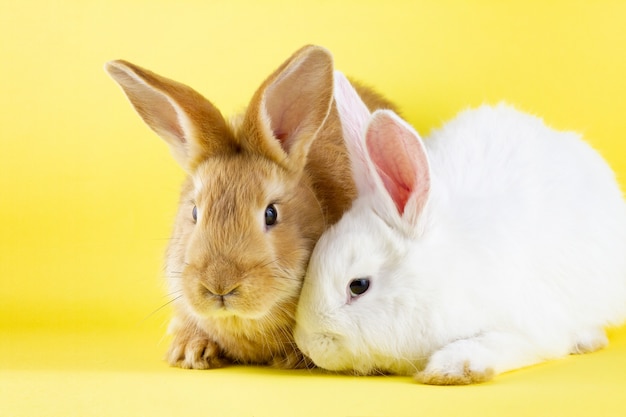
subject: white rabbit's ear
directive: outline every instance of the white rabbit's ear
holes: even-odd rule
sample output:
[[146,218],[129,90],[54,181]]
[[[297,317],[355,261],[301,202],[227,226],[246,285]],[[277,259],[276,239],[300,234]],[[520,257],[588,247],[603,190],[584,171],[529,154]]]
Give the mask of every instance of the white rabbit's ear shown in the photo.
[[123,60],[107,62],[104,69],[120,86],[141,118],[154,131],[168,144],[175,159],[187,172],[192,171],[197,163],[209,155],[231,150],[234,146],[234,141],[222,115],[211,103],[190,87],[166,78]]
[[430,190],[430,171],[428,159],[424,145],[416,131],[392,111],[388,110],[377,110],[373,115],[366,131],[366,149],[374,168],[380,179],[387,195],[391,198],[400,217],[413,225],[417,222],[428,198]]
[[375,188],[375,183],[371,175],[370,165],[365,148],[365,129],[371,117],[371,113],[355,89],[351,84],[344,74],[336,70],[334,74],[334,96],[337,109],[341,122],[344,140],[350,157],[354,179],[359,195],[371,193]]

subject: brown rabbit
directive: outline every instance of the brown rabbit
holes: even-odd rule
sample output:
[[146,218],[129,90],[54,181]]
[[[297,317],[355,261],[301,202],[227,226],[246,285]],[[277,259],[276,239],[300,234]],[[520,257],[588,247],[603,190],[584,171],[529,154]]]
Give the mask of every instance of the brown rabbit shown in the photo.
[[[329,51],[317,46],[306,46],[298,51],[269,76],[256,92],[244,114],[227,121],[209,101],[190,88],[124,61],[113,61],[106,64],[106,70],[121,87],[141,117],[170,147],[175,158],[189,175],[183,186],[172,238],[166,254],[166,273],[171,291],[175,298],[175,314],[170,327],[174,339],[166,358],[170,364],[186,368],[207,369],[230,363],[267,364],[282,368],[303,367],[309,364],[295,345],[292,335],[295,310],[304,274],[312,248],[323,231],[338,220],[356,195],[339,119],[333,101],[333,62]],[[392,108],[391,104],[370,90],[357,87],[370,108]]]

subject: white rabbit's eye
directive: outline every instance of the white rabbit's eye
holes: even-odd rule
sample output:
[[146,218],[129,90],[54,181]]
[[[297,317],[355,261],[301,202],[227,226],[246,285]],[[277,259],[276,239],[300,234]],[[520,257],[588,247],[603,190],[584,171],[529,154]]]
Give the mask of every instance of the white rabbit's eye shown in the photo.
[[197,208],[195,205],[192,210],[192,217],[195,224],[197,221]]
[[352,280],[349,285],[349,289],[351,297],[357,297],[365,293],[369,289],[370,283],[370,278],[358,278]]
[[278,213],[276,207],[273,205],[275,204],[271,204],[266,207],[265,212],[265,222],[266,226],[271,226],[275,225],[278,219]]

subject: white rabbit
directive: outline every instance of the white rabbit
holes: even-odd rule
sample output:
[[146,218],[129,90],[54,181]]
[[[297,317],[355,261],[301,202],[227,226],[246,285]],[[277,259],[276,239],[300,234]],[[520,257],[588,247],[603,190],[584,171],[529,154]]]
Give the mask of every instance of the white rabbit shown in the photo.
[[418,381],[430,384],[466,384],[486,381],[496,374],[569,354],[595,351],[608,343],[603,327],[620,324],[626,317],[626,205],[611,168],[576,134],[551,130],[537,118],[502,105],[465,111],[425,141],[391,110],[378,110],[371,115],[344,76],[336,74],[334,91],[357,184],[358,198],[338,223],[322,235],[312,254],[298,306],[295,335],[297,344],[318,366],[335,371],[351,371],[358,374],[387,373],[414,374]]

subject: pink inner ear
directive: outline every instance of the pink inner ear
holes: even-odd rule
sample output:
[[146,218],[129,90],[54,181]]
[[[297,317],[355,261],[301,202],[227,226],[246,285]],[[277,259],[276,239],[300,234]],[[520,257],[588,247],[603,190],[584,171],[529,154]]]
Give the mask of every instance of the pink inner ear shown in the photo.
[[288,138],[288,134],[287,132],[279,131],[274,131],[274,135],[276,139],[277,139],[281,142],[283,142]]
[[161,125],[165,131],[170,132],[183,144],[187,143],[187,139],[181,125],[175,109],[173,107],[167,100],[164,100],[162,104],[156,103],[152,105],[155,107],[159,107],[163,110],[158,116],[155,121],[155,125]]
[[414,133],[387,114],[378,114],[373,119],[367,131],[366,138],[366,143],[369,155],[388,193],[392,199],[400,215],[404,214],[407,203],[412,196],[416,197],[419,210],[424,205],[429,189],[429,171],[427,158],[421,143]]

